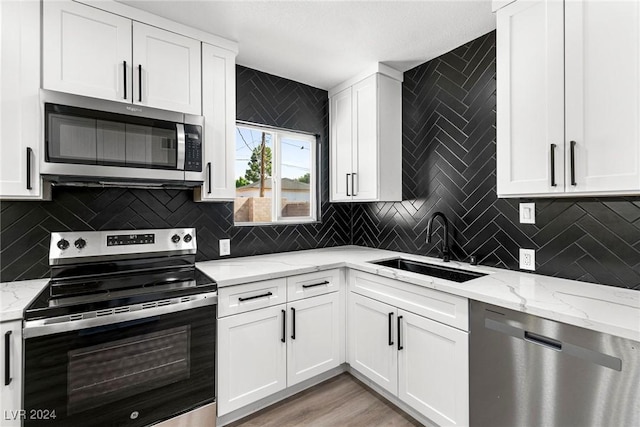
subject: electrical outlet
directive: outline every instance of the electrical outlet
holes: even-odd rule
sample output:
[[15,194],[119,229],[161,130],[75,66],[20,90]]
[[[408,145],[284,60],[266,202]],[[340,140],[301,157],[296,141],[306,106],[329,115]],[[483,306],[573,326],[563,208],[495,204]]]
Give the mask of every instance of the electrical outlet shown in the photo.
[[519,268],[525,270],[535,271],[535,249],[525,249],[519,248]]
[[520,223],[535,224],[535,203],[519,203],[519,213]]
[[222,256],[230,255],[231,251],[230,250],[230,239],[223,239],[219,240],[219,255]]

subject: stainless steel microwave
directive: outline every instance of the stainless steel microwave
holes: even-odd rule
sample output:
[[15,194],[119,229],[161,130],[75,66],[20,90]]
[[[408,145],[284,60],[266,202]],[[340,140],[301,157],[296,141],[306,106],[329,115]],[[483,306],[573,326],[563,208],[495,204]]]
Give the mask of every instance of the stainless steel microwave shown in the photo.
[[113,101],[109,101],[50,91],[41,90],[41,97],[44,122],[44,153],[41,171],[43,179],[59,185],[136,186],[149,188],[162,187],[196,187],[203,183],[203,117],[156,109]]

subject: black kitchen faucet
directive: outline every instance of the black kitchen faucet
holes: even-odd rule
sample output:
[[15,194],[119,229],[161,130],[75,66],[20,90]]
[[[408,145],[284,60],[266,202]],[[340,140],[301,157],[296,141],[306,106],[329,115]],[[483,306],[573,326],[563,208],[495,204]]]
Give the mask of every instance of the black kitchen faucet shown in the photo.
[[448,221],[445,215],[441,212],[435,212],[428,221],[426,235],[427,233],[426,243],[431,243],[432,228],[433,222],[436,217],[441,217],[444,229],[444,235],[442,244],[441,248],[441,252],[442,258],[444,262],[450,262],[450,254],[448,238],[449,231],[448,230]]

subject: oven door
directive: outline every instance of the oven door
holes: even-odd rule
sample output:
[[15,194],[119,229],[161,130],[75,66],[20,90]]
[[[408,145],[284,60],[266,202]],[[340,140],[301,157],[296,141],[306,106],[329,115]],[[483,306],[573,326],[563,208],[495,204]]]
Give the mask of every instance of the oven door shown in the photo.
[[[144,426],[215,401],[216,304],[184,309],[169,305],[131,313],[117,314],[108,317],[124,316],[127,320],[63,332],[60,324],[30,328],[25,325],[24,396],[24,426]],[[77,321],[77,323],[91,321],[104,323],[104,317]],[[71,321],[67,327],[74,328]]]

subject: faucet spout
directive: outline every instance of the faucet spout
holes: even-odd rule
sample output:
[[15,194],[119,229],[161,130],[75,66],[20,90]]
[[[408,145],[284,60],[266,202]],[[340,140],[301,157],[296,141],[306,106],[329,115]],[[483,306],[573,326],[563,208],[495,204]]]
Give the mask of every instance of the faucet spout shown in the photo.
[[432,233],[432,228],[434,220],[439,217],[443,223],[443,227],[444,233],[442,245],[442,258],[444,262],[449,262],[450,260],[449,240],[448,239],[449,231],[448,227],[449,223],[445,215],[441,212],[435,212],[428,221],[426,235],[427,233],[426,243],[431,243]]

